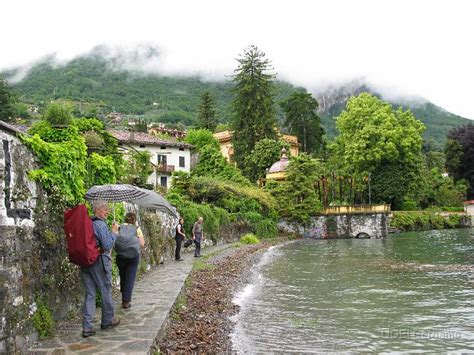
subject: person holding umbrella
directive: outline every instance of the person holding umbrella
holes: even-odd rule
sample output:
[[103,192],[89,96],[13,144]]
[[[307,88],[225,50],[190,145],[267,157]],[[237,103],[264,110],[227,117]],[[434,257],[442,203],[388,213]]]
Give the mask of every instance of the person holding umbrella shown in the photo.
[[102,310],[101,329],[108,329],[116,326],[120,323],[120,319],[116,318],[114,312],[114,303],[112,297],[112,267],[111,252],[114,242],[117,237],[118,225],[114,223],[110,231],[105,221],[109,213],[108,203],[103,200],[97,200],[92,203],[94,214],[92,219],[94,232],[97,239],[97,244],[100,249],[100,254],[95,263],[88,267],[81,267],[81,274],[86,293],[85,297],[83,313],[83,329],[82,336],[87,337],[95,335],[92,322],[95,314],[96,304],[96,290],[98,289],[101,295],[102,305]]

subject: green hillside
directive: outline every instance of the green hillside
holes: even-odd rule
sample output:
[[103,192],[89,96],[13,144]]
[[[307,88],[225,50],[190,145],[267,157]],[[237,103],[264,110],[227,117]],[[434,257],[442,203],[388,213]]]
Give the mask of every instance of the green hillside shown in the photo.
[[[13,85],[22,100],[40,105],[59,98],[68,99],[97,106],[103,112],[117,111],[128,114],[142,115],[148,121],[157,121],[176,124],[180,123],[187,126],[193,125],[196,119],[200,95],[205,91],[210,91],[216,99],[218,117],[222,123],[228,122],[230,115],[230,103],[232,99],[230,78],[226,81],[207,81],[199,77],[172,77],[155,75],[112,69],[107,60],[97,54],[77,58],[64,65],[51,64],[48,60],[34,66],[23,80]],[[467,119],[454,115],[431,103],[427,102],[423,104],[411,105],[412,111],[427,127],[425,138],[442,147],[447,132],[452,128],[470,122]],[[337,134],[334,118],[339,115],[349,97],[367,91],[378,94],[363,84],[349,89],[344,87],[317,95],[317,100],[324,104],[320,113],[324,127],[330,138]],[[279,81],[276,85],[276,96],[277,102],[287,97],[296,87],[288,83]],[[16,74],[14,69],[4,73],[7,79]],[[282,111],[277,107],[278,119],[282,119]],[[394,106],[401,106],[395,102]]]

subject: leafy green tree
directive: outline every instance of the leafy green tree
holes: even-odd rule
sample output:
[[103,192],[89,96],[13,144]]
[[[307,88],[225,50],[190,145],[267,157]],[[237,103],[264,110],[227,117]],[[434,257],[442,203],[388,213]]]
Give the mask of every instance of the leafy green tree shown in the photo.
[[470,185],[467,198],[472,200],[474,197],[474,124],[470,124],[458,127],[450,131],[448,135],[448,138],[445,150],[446,156],[446,163],[448,171],[454,178],[456,180],[465,179]]
[[215,107],[216,105],[214,97],[209,93],[211,92],[205,91],[201,96],[201,100],[200,104],[198,108],[198,120],[197,127],[207,129],[212,132],[216,129],[218,122],[216,116],[216,111]]
[[247,178],[244,177],[239,169],[228,163],[221,152],[219,142],[215,139],[210,131],[206,129],[198,129],[196,130],[190,130],[185,139],[186,142],[193,145],[196,149],[199,155],[199,161],[192,173],[193,176],[205,176],[214,177],[239,183],[245,185],[249,185],[250,183]]
[[251,153],[257,142],[265,138],[273,139],[277,139],[276,126],[276,121],[274,103],[274,84],[275,74],[269,72],[272,68],[269,60],[265,58],[265,54],[259,50],[256,46],[251,46],[246,49],[241,57],[237,60],[239,64],[233,75],[233,88],[234,98],[232,103],[233,115],[231,124],[233,131],[233,136],[234,158],[239,168],[245,168],[245,157]]
[[217,149],[221,149],[219,143],[215,138],[210,130],[206,129],[193,129],[188,131],[185,138],[185,142],[193,145],[199,152],[205,145],[210,145]]
[[306,153],[303,153],[298,156],[291,158],[287,171],[287,176],[286,181],[280,182],[268,182],[266,188],[277,200],[280,215],[296,221],[306,223],[312,215],[313,216],[322,210],[322,205],[317,195],[315,185],[319,179],[320,175],[324,173],[324,165]]
[[[417,186],[422,169],[421,165],[423,160],[421,152],[424,125],[414,117],[412,113],[401,109],[393,110],[391,105],[367,93],[363,93],[356,97],[352,97],[347,103],[347,107],[337,119],[336,124],[340,133],[332,147],[333,159],[338,159],[343,174],[353,176],[360,179],[369,176],[373,187],[371,192],[374,197],[373,202],[381,202],[392,203],[395,210],[407,195],[417,190]],[[398,182],[399,177],[407,177],[406,184]],[[383,191],[387,186],[393,186],[395,190]]]
[[289,128],[290,133],[297,136],[299,141],[302,145],[302,151],[309,153],[320,153],[323,149],[323,139],[324,131],[321,125],[320,119],[316,113],[316,110],[319,105],[310,93],[298,91],[293,93],[285,100],[279,104],[285,113],[285,118],[284,125]]
[[17,111],[15,106],[16,100],[16,96],[11,90],[3,76],[0,76],[0,120],[7,122],[11,121],[11,119],[15,117],[16,111]]
[[138,186],[147,187],[147,182],[148,178],[153,172],[153,168],[150,162],[151,154],[147,151],[131,151],[126,158],[125,170],[125,174],[121,181],[128,183],[136,185]]
[[256,143],[254,150],[245,159],[245,175],[248,176],[251,181],[257,181],[265,176],[267,169],[280,158],[282,149],[284,148],[289,152],[289,144],[281,140],[278,141],[269,139],[263,139]]

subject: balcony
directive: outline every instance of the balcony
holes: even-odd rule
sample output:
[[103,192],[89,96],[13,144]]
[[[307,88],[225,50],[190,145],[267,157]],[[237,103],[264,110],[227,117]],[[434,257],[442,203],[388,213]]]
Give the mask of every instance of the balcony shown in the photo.
[[156,166],[156,171],[162,173],[171,173],[175,171],[175,166],[173,165],[166,165],[160,164]]

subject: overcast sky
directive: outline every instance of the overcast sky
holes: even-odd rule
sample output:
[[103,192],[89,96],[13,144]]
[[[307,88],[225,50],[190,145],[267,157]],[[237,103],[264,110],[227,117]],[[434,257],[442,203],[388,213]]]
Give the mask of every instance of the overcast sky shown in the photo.
[[66,60],[102,44],[127,49],[150,44],[158,46],[161,60],[149,67],[170,74],[198,74],[219,79],[231,74],[236,65],[235,59],[250,44],[256,44],[271,60],[279,78],[312,90],[325,85],[362,77],[393,95],[419,95],[452,112],[474,120],[474,94],[472,88],[474,81],[474,1],[466,0],[427,1],[417,0],[328,0],[324,1],[208,0],[147,0],[121,1],[117,0],[2,0],[0,7],[0,68],[29,64],[48,54],[55,53],[59,59]]

